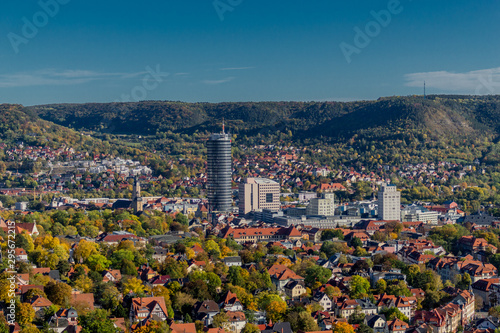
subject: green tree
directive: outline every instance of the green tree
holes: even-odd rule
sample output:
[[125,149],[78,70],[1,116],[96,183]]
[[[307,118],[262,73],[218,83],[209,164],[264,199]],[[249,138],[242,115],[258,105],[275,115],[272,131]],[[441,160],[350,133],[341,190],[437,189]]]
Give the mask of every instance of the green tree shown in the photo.
[[109,315],[108,311],[101,309],[97,309],[86,314],[79,315],[78,320],[79,323],[82,327],[82,333],[117,333],[119,330],[115,327],[113,322],[109,319]]
[[391,281],[388,285],[386,289],[386,293],[391,295],[398,296],[406,296],[408,297],[412,295],[410,291],[407,286],[406,282],[404,281]]
[[381,294],[385,293],[387,286],[387,282],[383,279],[381,279],[377,281],[375,286],[376,288],[376,292],[377,294]]
[[463,290],[468,290],[471,285],[472,281],[470,276],[468,273],[464,273],[461,277],[460,281],[456,283],[457,288],[459,288]]
[[391,308],[382,308],[379,312],[379,314],[384,314],[386,318],[388,321],[397,318],[408,323],[409,323],[409,321],[408,317],[403,314],[398,308],[394,307],[389,307]]
[[91,254],[86,261],[87,266],[92,270],[99,272],[101,272],[105,270],[111,265],[111,261],[109,260],[104,256],[100,254]]
[[228,315],[224,312],[220,312],[214,316],[212,326],[215,328],[222,328],[229,320],[229,319]]
[[244,279],[241,272],[242,271],[241,267],[237,266],[231,266],[230,268],[229,266],[228,274],[227,278],[230,283],[237,286],[241,286],[244,287],[245,283]]
[[357,237],[354,237],[351,241],[351,246],[355,248],[362,247],[363,245],[362,241]]
[[370,289],[370,284],[368,280],[358,275],[354,275],[351,280],[350,283],[350,296],[354,299],[360,299],[368,296]]
[[305,283],[309,286],[314,286],[318,282],[320,286],[321,285],[325,284],[331,278],[332,274],[331,270],[328,269],[320,266],[315,265],[311,267],[306,270],[305,281]]
[[359,324],[357,330],[356,328],[356,333],[373,333],[373,329],[364,323],[364,322]]
[[102,290],[99,295],[100,296],[99,298],[100,302],[104,309],[114,309],[120,304],[121,298],[121,294],[117,288],[112,284],[108,283],[103,286]]

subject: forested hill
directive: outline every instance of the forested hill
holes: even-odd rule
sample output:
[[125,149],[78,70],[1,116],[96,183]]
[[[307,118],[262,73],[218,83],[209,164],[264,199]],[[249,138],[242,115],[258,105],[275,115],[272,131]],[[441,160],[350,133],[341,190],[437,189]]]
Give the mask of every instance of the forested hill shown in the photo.
[[298,102],[194,103],[151,101],[124,103],[90,104],[59,104],[36,106],[28,108],[42,118],[73,129],[122,134],[140,134],[145,135],[168,131],[187,134],[195,132],[212,131],[216,126],[220,126],[222,118],[226,119],[227,126],[233,133],[247,135],[272,133],[278,130],[282,132],[292,132],[295,138],[315,137],[346,138],[356,134],[382,130],[389,131],[400,129],[424,130],[431,134],[450,136],[456,136],[484,134],[496,136],[500,129],[500,96],[431,96],[424,100],[420,95],[413,97],[393,97],[381,98],[375,101],[341,102]]
[[[5,144],[10,147],[15,144],[16,146],[20,143],[31,146],[39,146],[48,147],[56,149],[63,148],[73,149],[93,156],[101,153],[133,158],[143,156],[145,152],[138,149],[124,145],[107,142],[82,134],[72,129],[39,118],[37,114],[31,110],[21,105],[7,104],[0,104],[0,143]],[[0,149],[0,161],[6,158]]]

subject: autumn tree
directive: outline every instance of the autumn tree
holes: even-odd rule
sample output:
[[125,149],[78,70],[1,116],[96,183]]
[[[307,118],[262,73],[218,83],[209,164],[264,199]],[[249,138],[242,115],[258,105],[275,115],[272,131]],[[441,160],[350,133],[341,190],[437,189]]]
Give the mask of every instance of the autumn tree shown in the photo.
[[146,288],[142,281],[139,279],[134,277],[129,279],[123,283],[123,294],[127,294],[131,292],[137,295],[143,294],[146,290]]
[[269,303],[265,309],[267,314],[268,319],[274,321],[272,322],[277,322],[282,320],[287,308],[285,301],[281,301],[274,300]]
[[31,304],[27,303],[17,303],[16,306],[16,320],[19,325],[23,327],[31,323],[35,317],[35,311]]
[[355,333],[353,326],[347,323],[343,322],[339,322],[335,324],[334,324],[332,328],[333,333]]
[[261,332],[258,326],[251,323],[246,323],[241,333],[259,333]]
[[377,281],[375,285],[376,292],[377,294],[381,294],[385,293],[387,286],[387,282],[383,279],[381,279]]
[[213,318],[212,326],[215,328],[223,328],[225,324],[229,321],[229,319],[228,315],[224,312],[219,312],[221,313],[216,314]]
[[78,244],[78,245],[74,251],[73,256],[76,262],[83,262],[87,260],[92,254],[97,254],[99,253],[98,248],[98,244],[82,239]]
[[51,302],[60,306],[68,306],[71,298],[72,289],[69,285],[65,283],[60,281],[56,282],[51,280],[44,288],[44,292],[47,294],[48,298]]
[[101,272],[107,269],[111,265],[111,261],[101,254],[95,253],[96,254],[92,254],[87,258],[86,263],[89,268],[97,272]]
[[368,296],[370,289],[370,284],[368,280],[358,275],[354,275],[351,280],[350,283],[350,294],[353,299],[360,299]]
[[324,293],[331,299],[334,297],[338,297],[342,295],[340,288],[329,285],[325,288]]

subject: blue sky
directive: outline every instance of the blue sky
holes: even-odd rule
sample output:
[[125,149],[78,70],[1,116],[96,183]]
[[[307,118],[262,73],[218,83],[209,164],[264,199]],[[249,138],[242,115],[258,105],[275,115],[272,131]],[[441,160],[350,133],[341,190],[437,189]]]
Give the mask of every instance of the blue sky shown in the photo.
[[[3,0],[0,5],[0,103],[20,103],[26,105],[67,102],[101,102],[147,100],[203,101],[210,102],[233,101],[307,101],[375,99],[382,96],[422,94],[425,79],[428,93],[475,94],[500,94],[500,42],[497,35],[500,30],[500,1],[422,0],[297,1],[227,0],[138,1],[52,0],[33,1]],[[381,14],[378,22],[373,13]]]

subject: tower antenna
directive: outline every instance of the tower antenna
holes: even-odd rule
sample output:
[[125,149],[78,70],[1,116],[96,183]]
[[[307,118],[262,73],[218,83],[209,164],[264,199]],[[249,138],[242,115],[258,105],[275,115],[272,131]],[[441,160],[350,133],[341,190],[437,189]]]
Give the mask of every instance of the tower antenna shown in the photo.
[[424,80],[424,99],[426,99],[426,83]]
[[224,119],[223,117],[222,128],[222,133],[225,134],[225,126]]

